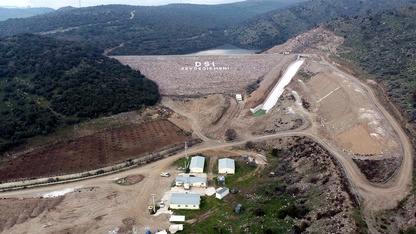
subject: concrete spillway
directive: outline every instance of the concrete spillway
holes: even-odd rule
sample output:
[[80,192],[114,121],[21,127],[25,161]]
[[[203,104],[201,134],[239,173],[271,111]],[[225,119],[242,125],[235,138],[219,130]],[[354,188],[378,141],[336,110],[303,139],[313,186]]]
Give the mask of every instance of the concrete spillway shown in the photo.
[[260,110],[262,110],[266,111],[266,113],[275,106],[278,100],[282,94],[284,90],[284,89],[290,82],[299,69],[302,64],[303,64],[304,60],[302,57],[291,64],[285,72],[280,80],[276,85],[268,96],[264,103],[251,110],[254,113]]

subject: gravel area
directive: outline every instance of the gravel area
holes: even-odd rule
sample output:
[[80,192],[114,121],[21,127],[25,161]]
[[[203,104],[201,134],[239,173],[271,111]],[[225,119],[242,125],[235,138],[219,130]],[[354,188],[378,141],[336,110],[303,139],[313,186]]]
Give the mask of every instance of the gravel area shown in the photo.
[[158,83],[161,95],[188,95],[192,96],[199,95],[219,93],[240,93],[244,90],[246,86],[269,72],[274,66],[289,57],[281,54],[257,54],[255,55],[205,56],[113,56],[122,63],[128,65],[134,69],[138,69],[147,77]]

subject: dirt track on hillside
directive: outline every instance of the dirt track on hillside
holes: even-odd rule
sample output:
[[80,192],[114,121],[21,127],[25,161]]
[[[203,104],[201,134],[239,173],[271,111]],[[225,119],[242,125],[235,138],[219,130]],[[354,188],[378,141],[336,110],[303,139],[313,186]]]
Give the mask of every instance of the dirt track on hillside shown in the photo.
[[[395,207],[399,201],[405,197],[412,184],[413,160],[414,154],[411,143],[397,121],[385,110],[369,87],[343,71],[323,57],[319,62],[342,76],[329,76],[330,79],[348,78],[350,83],[346,84],[343,88],[337,89],[336,83],[328,83],[327,89],[317,90],[318,96],[305,97],[311,104],[309,110],[296,104],[290,92],[286,92],[276,108],[263,117],[252,117],[247,110],[234,103],[223,109],[213,106],[198,109],[194,108],[204,102],[215,104],[215,98],[181,100],[163,99],[162,104],[167,106],[177,113],[175,118],[178,123],[193,130],[193,134],[204,140],[202,144],[188,149],[188,155],[206,152],[217,152],[220,157],[224,152],[241,154],[241,151],[234,151],[231,147],[244,145],[248,141],[258,141],[293,136],[305,136],[318,143],[331,153],[342,165],[351,184],[352,191],[358,195],[371,233],[377,233],[372,218],[375,212]],[[63,201],[52,209],[14,226],[7,230],[13,233],[27,233],[31,232],[44,233],[85,233],[89,232],[106,233],[115,229],[126,230],[136,227],[139,233],[143,233],[148,229],[154,231],[167,228],[169,224],[166,215],[152,216],[148,214],[147,206],[151,204],[151,194],[154,192],[156,201],[160,201],[162,194],[170,188],[177,171],[170,165],[176,160],[184,156],[183,152],[171,157],[120,173],[68,184],[2,193],[0,197],[11,198],[31,198],[30,202],[40,194],[70,188],[78,188],[74,191],[65,195]],[[348,115],[350,119],[354,118],[350,125],[339,125],[337,116],[332,123],[328,117],[325,122],[318,118],[329,116],[335,112],[326,112],[326,110],[337,110],[343,119],[346,110],[330,102],[354,94],[347,90],[348,85],[360,87],[362,97],[368,98],[368,103],[381,117],[385,126],[390,125],[388,132],[398,145],[386,146],[386,152],[395,150],[402,162],[394,177],[385,184],[370,183],[351,158],[358,157],[354,151],[367,152],[364,146],[348,147],[346,138],[354,138],[347,134],[350,129],[355,129],[358,111]],[[131,186],[116,185],[113,180],[133,174],[141,174],[145,178],[140,182]],[[223,130],[229,127],[235,128],[239,135],[234,142],[223,142]],[[290,88],[308,90],[313,93],[313,87],[299,81]],[[215,124],[208,125],[203,121],[212,121],[216,116],[206,116],[210,113],[224,114]],[[339,92],[324,105],[319,107],[322,100],[335,91]],[[162,178],[158,175],[163,171],[169,171],[173,175],[169,178]],[[272,84],[278,69],[264,81]],[[23,214],[15,213],[15,220],[23,220]],[[372,132],[364,127],[359,134],[368,134]],[[389,154],[375,154],[371,157],[389,157]],[[293,129],[294,123],[302,121],[301,125]],[[2,202],[13,203],[12,199],[6,199]],[[259,98],[260,94],[255,93],[253,98]],[[261,162],[265,159],[259,156]],[[362,99],[356,99],[357,103]],[[346,132],[347,136],[341,135]]]
[[[367,85],[363,84],[362,85],[366,90],[371,99],[390,124],[398,136],[402,151],[402,162],[394,177],[387,183],[383,185],[373,185],[361,176],[358,176],[353,172],[358,170],[351,168],[350,174],[352,175],[351,178],[357,189],[360,196],[364,199],[363,210],[367,217],[372,218],[375,212],[396,207],[399,201],[403,199],[410,190],[412,186],[412,180],[414,156],[413,147],[407,135],[396,120],[380,103],[372,90]],[[346,74],[337,67],[334,66],[326,60],[325,61],[333,68],[359,82],[356,78]],[[377,232],[370,223],[369,228],[370,232],[374,233]]]

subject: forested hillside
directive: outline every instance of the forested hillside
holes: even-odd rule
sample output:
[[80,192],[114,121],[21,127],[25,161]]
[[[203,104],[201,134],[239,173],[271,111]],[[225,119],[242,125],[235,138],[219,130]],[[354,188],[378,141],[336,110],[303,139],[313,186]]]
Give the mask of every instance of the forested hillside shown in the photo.
[[307,2],[302,3],[283,9],[275,10],[249,20],[239,25],[227,33],[228,38],[232,44],[245,48],[266,49],[278,44],[283,43],[290,38],[313,27],[318,24],[337,18],[351,16],[369,14],[372,12],[378,12],[382,10],[391,9],[409,5],[416,2],[416,0],[398,0],[394,1],[388,0],[312,0]]
[[340,51],[342,56],[355,61],[362,67],[370,73],[374,75],[378,82],[382,82],[386,85],[389,96],[400,106],[402,110],[416,121],[416,20],[416,5],[396,10],[386,11],[368,16],[350,18],[333,21],[324,25],[333,31],[337,34],[344,37],[345,41]]
[[25,19],[16,19],[0,22],[0,37],[9,36],[19,33],[37,33],[46,34],[53,37],[81,41],[86,41],[104,50],[104,49],[118,47],[111,52],[110,55],[133,54],[141,55],[170,54],[184,54],[218,46],[226,43],[224,36],[224,30],[254,16],[274,9],[281,8],[302,0],[291,1],[283,0],[264,0],[260,1],[249,1],[229,4],[211,5],[175,4],[163,6],[144,6],[110,5],[82,8],[62,9],[49,14],[37,16]]
[[85,118],[93,118],[141,108],[145,106],[155,104],[159,98],[158,86],[153,82],[147,79],[137,71],[131,69],[115,60],[102,55],[102,51],[82,44],[27,34],[0,39],[0,109],[0,152],[20,143],[26,138],[41,134],[48,134],[61,124],[73,124]]
[[54,9],[50,8],[4,8],[0,7],[0,21],[2,21],[13,18],[24,18],[42,14],[54,11]]

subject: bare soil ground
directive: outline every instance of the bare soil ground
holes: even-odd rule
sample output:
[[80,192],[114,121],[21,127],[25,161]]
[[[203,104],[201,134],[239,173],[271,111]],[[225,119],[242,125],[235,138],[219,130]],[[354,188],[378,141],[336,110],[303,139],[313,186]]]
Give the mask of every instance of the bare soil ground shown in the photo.
[[[276,83],[279,75],[296,56],[272,55],[275,60],[271,61],[261,55],[257,61],[254,56],[241,59],[212,58],[219,66],[228,66],[231,68],[214,75],[209,71],[178,71],[183,66],[192,66],[196,59],[210,60],[210,57],[170,57],[150,57],[144,60],[130,60],[138,64],[142,62],[147,66],[158,64],[158,69],[136,66],[161,85],[162,93],[173,95],[162,99],[161,104],[175,111],[169,120],[184,129],[190,129],[194,135],[204,140],[204,144],[189,149],[188,154],[204,152],[220,157],[230,155],[231,151],[224,153],[224,148],[244,144],[246,140],[263,141],[268,137],[274,138],[291,135],[307,135],[329,151],[339,160],[330,162],[327,154],[320,157],[298,157],[297,150],[308,151],[305,145],[300,144],[287,153],[294,160],[289,162],[296,173],[302,175],[318,168],[323,170],[314,172],[306,178],[300,178],[300,188],[307,190],[316,189],[317,205],[321,196],[331,200],[331,205],[322,204],[322,209],[315,210],[310,218],[314,221],[309,228],[311,233],[323,232],[336,232],[341,229],[347,233],[355,230],[351,218],[352,206],[344,188],[347,183],[336,163],[342,162],[352,184],[362,202],[362,208],[369,226],[369,232],[376,233],[384,227],[377,226],[374,216],[376,211],[394,208],[410,189],[413,155],[408,139],[395,120],[388,114],[365,84],[337,68],[336,64],[327,61],[324,55],[335,50],[342,40],[321,29],[315,29],[269,51],[279,52],[288,51],[314,53],[302,67],[278,102],[277,106],[264,116],[255,118],[248,110],[265,97],[272,84]],[[170,189],[174,176],[178,173],[170,164],[185,154],[180,153],[171,157],[114,175],[50,187],[4,193],[0,197],[19,198],[24,200],[9,200],[10,208],[16,206],[18,210],[31,205],[38,194],[73,187],[75,191],[64,195],[63,200],[51,210],[44,210],[41,214],[16,225],[10,225],[16,222],[3,215],[0,219],[0,226],[9,233],[107,233],[114,230],[120,233],[154,231],[164,229],[168,226],[167,215],[149,216],[147,206],[151,204],[151,193],[156,194],[156,200],[160,200],[164,192]],[[365,167],[375,160],[379,163],[377,167],[368,170],[368,175],[378,170],[377,180],[385,178],[399,167],[393,179],[384,184],[375,184],[368,181],[353,160],[357,162],[371,160],[361,165]],[[250,95],[244,95],[244,102],[237,102],[234,98],[235,92],[242,92],[245,86],[260,77],[264,78],[259,89]],[[113,181],[134,174],[144,175],[143,181],[130,186],[119,186]],[[237,130],[237,139],[229,143],[224,142],[224,132],[228,127]],[[398,223],[415,221],[410,216],[412,210],[405,208],[409,214]],[[163,179],[158,175],[163,171],[170,171],[173,177]],[[329,178],[331,186],[322,186],[324,178]],[[283,142],[290,149],[294,142]],[[307,185],[317,179],[321,184]],[[265,143],[272,147],[281,142]],[[197,74],[192,72],[206,72],[207,76]],[[302,100],[300,105],[293,90]],[[43,200],[39,198],[34,204],[40,204]],[[247,65],[244,60],[257,65]]]
[[159,151],[191,139],[186,133],[172,123],[166,120],[158,120],[136,125],[106,130],[95,134],[60,143],[45,146],[39,149],[23,154],[19,157],[0,166],[0,181],[17,180],[17,179],[57,175],[61,174],[76,173],[95,169],[118,162],[144,156],[152,152]]
[[127,185],[127,186],[136,184],[143,180],[144,178],[144,176],[139,174],[135,175],[130,175],[126,177],[118,179],[116,182],[116,184],[123,185]]
[[[0,206],[4,212],[0,212],[0,225],[5,233],[108,233],[116,230],[120,233],[143,233],[147,230],[154,232],[165,229],[169,226],[169,215],[165,214],[154,216],[149,214],[147,207],[153,203],[151,194],[155,194],[155,202],[160,201],[166,191],[170,190],[175,177],[180,173],[171,163],[184,155],[180,154],[170,158],[166,158],[156,163],[147,164],[138,168],[116,174],[73,183],[35,189],[31,189],[0,194],[0,204],[8,204]],[[203,155],[229,156],[233,157],[239,155],[239,151],[235,151],[231,150],[218,150],[200,151]],[[74,191],[59,197],[46,199],[41,197],[46,193],[68,189],[72,187]],[[120,186],[116,182],[123,178],[134,178],[142,180],[129,186]],[[171,172],[171,177],[162,177],[158,174],[164,171]],[[249,153],[253,158],[257,158],[256,153]],[[15,197],[12,199],[1,199],[3,197]],[[29,216],[35,211],[36,215]]]
[[[0,214],[1,212],[0,221],[0,232],[9,230],[15,226],[21,224],[30,220],[36,218],[45,212],[50,212],[56,209],[56,207],[63,201],[63,197],[59,197],[55,198],[34,198],[22,199],[12,198],[0,199]],[[44,226],[48,225],[47,221]]]
[[[41,206],[43,212],[39,215],[26,219],[23,225],[9,225],[12,221],[8,220],[0,225],[8,224],[4,230],[7,233],[108,233],[112,231],[118,230],[118,233],[132,233],[134,229],[139,233],[143,233],[147,230],[154,231],[164,229],[168,225],[167,216],[163,215],[155,217],[150,216],[147,210],[147,206],[152,204],[152,198],[148,192],[150,187],[153,193],[157,194],[156,199],[160,200],[163,193],[168,190],[172,182],[171,178],[164,178],[159,181],[159,175],[150,176],[149,173],[155,170],[152,164],[148,169],[142,168],[136,171],[135,170],[120,175],[127,178],[131,176],[127,173],[140,173],[144,176],[143,180],[135,184],[128,186],[121,186],[115,183],[119,179],[118,176],[110,176],[103,180],[82,182],[78,184],[65,185],[56,187],[55,189],[61,189],[70,187],[75,188],[74,192],[67,193],[66,195],[51,200],[60,199],[59,206],[55,206],[54,209],[48,209],[44,204],[44,198],[27,198],[23,195],[18,199],[7,201],[11,208],[12,205],[16,211],[15,215],[19,218],[20,214],[19,209],[25,210],[31,203],[33,207]],[[7,209],[10,213],[13,210]],[[39,197],[43,194],[37,194]],[[145,223],[141,222],[146,219]]]
[[[286,92],[279,101],[279,108],[271,110],[270,115],[261,117],[254,117],[248,108],[244,107],[244,102],[237,102],[234,97],[223,95],[206,96],[201,98],[172,98],[164,97],[162,104],[168,106],[184,116],[177,115],[172,117],[171,121],[175,123],[185,118],[191,121],[196,128],[199,128],[200,134],[210,139],[224,141],[226,129],[231,128],[237,130],[237,139],[244,139],[253,135],[268,133],[275,133],[281,131],[307,128],[310,124],[302,106],[297,105],[291,92]],[[229,103],[228,105],[220,104],[222,103]],[[212,105],[203,105],[208,103]]]
[[[304,69],[306,73],[316,74],[307,79],[299,80],[297,82],[304,82],[310,89],[301,92],[309,102],[316,110],[317,121],[321,124],[319,131],[330,139],[332,138],[337,145],[354,155],[376,155],[382,157],[400,157],[400,154],[396,154],[399,150],[399,145],[397,136],[386,120],[375,106],[366,92],[359,83],[333,70],[318,59],[316,60],[311,59],[306,62]],[[314,96],[312,99],[306,97]]]

